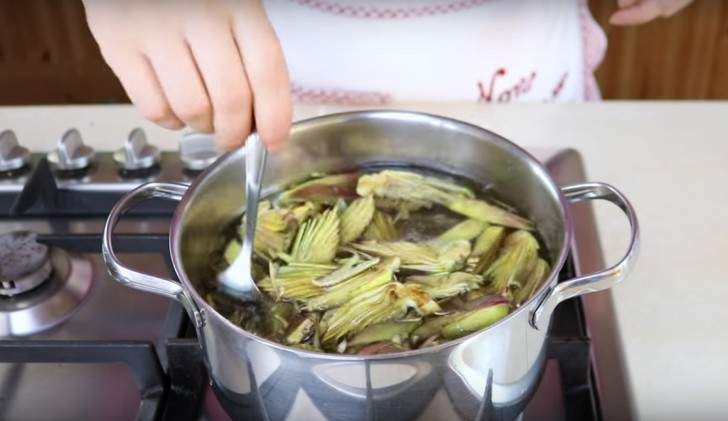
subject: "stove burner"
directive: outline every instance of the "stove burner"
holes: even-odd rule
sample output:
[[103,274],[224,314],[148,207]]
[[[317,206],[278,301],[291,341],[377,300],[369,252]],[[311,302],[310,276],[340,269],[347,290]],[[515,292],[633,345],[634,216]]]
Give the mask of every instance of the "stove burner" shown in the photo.
[[7,296],[13,296],[27,292],[37,287],[49,278],[52,268],[50,260],[50,253],[47,246],[36,242],[37,234],[30,232],[14,232],[0,235],[0,295]]
[[23,232],[0,235],[0,278],[2,285],[0,292],[0,338],[31,335],[51,328],[68,319],[82,303],[91,288],[93,277],[92,266],[87,259],[60,249],[46,246],[35,242],[36,234]]

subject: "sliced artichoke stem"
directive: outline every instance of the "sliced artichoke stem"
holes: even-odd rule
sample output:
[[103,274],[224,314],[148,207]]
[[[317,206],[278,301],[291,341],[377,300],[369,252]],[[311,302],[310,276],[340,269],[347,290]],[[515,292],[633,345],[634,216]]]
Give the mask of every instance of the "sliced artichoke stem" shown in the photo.
[[391,341],[397,343],[402,343],[421,322],[418,320],[409,320],[407,321],[398,321],[388,322],[371,325],[364,329],[359,333],[352,337],[348,344],[354,346],[366,345],[377,342]]
[[464,310],[475,310],[481,308],[487,307],[500,304],[510,304],[511,300],[506,296],[499,294],[494,294],[492,295],[483,295],[469,300],[463,305]]
[[497,322],[507,316],[510,312],[510,304],[498,304],[469,312],[463,316],[452,322],[443,326],[441,330],[441,335],[447,339],[453,339],[468,335],[472,333],[483,329]]
[[411,339],[414,344],[416,344],[431,336],[439,334],[443,326],[452,322],[462,315],[458,311],[447,315],[435,316],[428,319],[411,333]]
[[394,353],[404,351],[407,349],[400,344],[398,344],[391,342],[381,342],[377,343],[371,344],[363,348],[356,353],[359,355],[378,355]]
[[372,195],[353,201],[349,207],[341,214],[341,230],[340,228],[341,243],[346,244],[354,241],[359,238],[372,221],[375,209],[374,199]]
[[533,229],[533,225],[531,221],[516,214],[499,207],[490,204],[482,200],[467,198],[455,198],[448,204],[448,208],[453,211],[467,217],[491,224],[520,229],[528,230]]

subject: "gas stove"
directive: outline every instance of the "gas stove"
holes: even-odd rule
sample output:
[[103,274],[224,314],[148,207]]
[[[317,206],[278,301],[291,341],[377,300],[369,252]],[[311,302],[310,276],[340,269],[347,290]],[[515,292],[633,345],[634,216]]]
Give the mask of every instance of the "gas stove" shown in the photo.
[[[229,420],[230,403],[218,400],[209,383],[195,333],[182,307],[177,302],[122,286],[110,278],[101,256],[101,237],[107,215],[124,193],[148,181],[191,183],[202,170],[218,157],[211,137],[190,132],[181,138],[178,151],[161,151],[148,142],[143,130],[133,129],[118,151],[98,153],[84,143],[77,129],[69,129],[50,153],[36,153],[25,149],[11,130],[0,133],[0,420],[83,419],[116,420]],[[538,390],[519,419],[525,420],[630,420],[633,415],[631,398],[610,291],[605,291],[561,303],[554,313],[548,339],[548,361]],[[134,269],[165,278],[175,279],[168,252],[168,229],[175,202],[152,200],[134,209],[117,225],[115,245],[119,259]],[[564,280],[604,267],[593,213],[588,202],[572,205],[575,228],[574,248],[560,276]],[[533,150],[529,151],[546,166],[553,177],[561,186],[586,181],[585,170],[577,150]]]

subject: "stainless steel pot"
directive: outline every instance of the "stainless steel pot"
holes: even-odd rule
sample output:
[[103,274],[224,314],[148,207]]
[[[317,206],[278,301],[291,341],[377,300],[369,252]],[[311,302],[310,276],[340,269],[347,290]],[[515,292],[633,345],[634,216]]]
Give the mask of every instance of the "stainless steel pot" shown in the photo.
[[[633,266],[638,248],[638,220],[627,199],[615,188],[598,182],[559,188],[543,166],[521,148],[492,132],[458,121],[419,113],[388,111],[368,111],[331,115],[295,123],[287,150],[269,157],[263,191],[273,191],[316,172],[333,172],[371,164],[413,164],[460,175],[490,185],[499,197],[534,219],[550,253],[551,275],[529,301],[500,322],[475,334],[432,348],[390,355],[368,356],[336,355],[307,352],[264,340],[236,327],[207,304],[202,295],[214,278],[208,263],[210,250],[221,242],[224,228],[243,210],[244,149],[226,154],[206,170],[191,185],[148,183],[125,195],[108,216],[103,239],[103,256],[112,276],[125,285],[181,301],[194,322],[213,384],[222,401],[232,403],[231,415],[239,419],[454,420],[509,419],[519,415],[534,392],[544,367],[545,339],[554,308],[563,300],[609,288],[624,278]],[[617,204],[625,213],[631,225],[631,238],[626,254],[617,265],[599,272],[557,284],[557,277],[569,252],[573,229],[568,202],[601,199]],[[179,282],[159,278],[127,268],[116,258],[112,246],[112,232],[119,218],[132,207],[153,196],[179,201],[170,228],[170,253]]]

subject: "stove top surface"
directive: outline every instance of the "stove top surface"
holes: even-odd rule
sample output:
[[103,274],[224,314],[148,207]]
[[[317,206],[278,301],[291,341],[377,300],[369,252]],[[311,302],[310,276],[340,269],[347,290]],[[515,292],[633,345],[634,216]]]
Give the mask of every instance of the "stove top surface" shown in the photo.
[[[181,305],[161,297],[122,286],[110,278],[101,256],[101,235],[107,214],[123,193],[147,181],[192,182],[197,172],[188,168],[177,153],[163,153],[150,171],[124,173],[111,154],[97,154],[92,168],[84,172],[59,173],[43,155],[31,155],[23,170],[7,174],[0,180],[0,235],[21,232],[33,232],[34,240],[48,250],[55,276],[30,294],[0,295],[0,419],[68,419],[168,419],[227,420],[226,403],[219,401],[210,389],[199,346]],[[618,332],[609,291],[563,302],[554,313],[548,346],[548,361],[538,390],[521,419],[557,420],[630,419],[632,415],[629,387],[624,374]],[[119,259],[132,268],[166,278],[174,278],[168,252],[168,227],[175,203],[154,201],[137,209],[117,225],[115,245]],[[566,279],[601,268],[603,263],[592,212],[587,203],[572,206],[575,225],[574,250],[560,277]],[[557,184],[564,185],[586,181],[579,153],[572,150],[531,150],[535,157],[545,164]],[[2,284],[10,292],[11,285]]]

